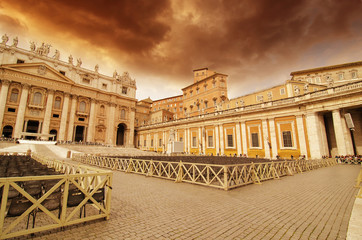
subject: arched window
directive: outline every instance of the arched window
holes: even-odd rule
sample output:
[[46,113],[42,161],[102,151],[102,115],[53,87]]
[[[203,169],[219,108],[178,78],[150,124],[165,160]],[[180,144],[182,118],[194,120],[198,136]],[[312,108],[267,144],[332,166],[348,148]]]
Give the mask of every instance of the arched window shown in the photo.
[[125,119],[125,116],[126,114],[124,109],[122,109],[121,112],[121,119]]
[[104,105],[101,105],[100,108],[100,115],[104,115],[105,113],[105,109]]
[[81,112],[85,112],[86,108],[86,103],[83,101],[79,103],[79,111]]
[[33,98],[33,104],[36,105],[41,105],[42,101],[42,94],[39,92],[35,92]]
[[61,105],[61,99],[59,96],[55,98],[54,104],[54,108],[56,109],[60,109]]
[[19,90],[17,89],[12,89],[10,98],[10,102],[17,102],[19,93]]

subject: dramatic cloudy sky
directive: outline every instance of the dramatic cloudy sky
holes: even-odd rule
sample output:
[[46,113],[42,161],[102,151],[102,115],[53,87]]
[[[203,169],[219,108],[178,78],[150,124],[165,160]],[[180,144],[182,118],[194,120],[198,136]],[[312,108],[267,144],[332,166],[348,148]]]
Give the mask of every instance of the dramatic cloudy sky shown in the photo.
[[99,64],[101,73],[111,76],[115,69],[120,73],[127,71],[137,82],[137,98],[142,99],[150,96],[153,100],[182,93],[180,89],[193,82],[192,69],[204,67],[229,75],[229,99],[282,83],[289,78],[290,72],[315,67],[362,60],[362,0],[131,0],[16,0],[0,0],[0,35],[7,33],[11,41],[14,36],[19,36],[19,47],[29,49],[29,41],[35,41],[39,45],[43,42],[52,44],[51,56],[56,48],[60,50],[62,60],[66,61],[71,53],[75,59],[81,57],[84,67],[93,69],[95,64]]

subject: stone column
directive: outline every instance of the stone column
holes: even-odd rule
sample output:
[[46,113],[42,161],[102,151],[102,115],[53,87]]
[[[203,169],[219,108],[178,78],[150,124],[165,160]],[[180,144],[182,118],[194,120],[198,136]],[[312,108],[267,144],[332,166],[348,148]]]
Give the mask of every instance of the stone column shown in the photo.
[[241,125],[242,138],[243,154],[247,155],[246,156],[248,155],[247,150],[247,139],[246,130],[246,126],[245,122],[242,122]]
[[89,142],[93,142],[94,140],[95,123],[96,109],[96,100],[92,99],[91,98],[91,103],[89,117],[88,130],[87,137],[86,141]]
[[220,139],[219,138],[219,128],[217,124],[215,127],[215,141],[216,155],[219,154],[220,154],[220,147],[219,143]]
[[30,85],[26,84],[23,84],[20,100],[17,116],[15,125],[14,134],[14,138],[20,138],[24,122],[25,111],[27,106],[27,102]]
[[25,132],[26,132],[27,127],[28,123],[29,120],[25,120],[24,122],[24,126],[22,131]]
[[334,130],[336,138],[336,142],[338,151],[338,155],[346,155],[347,153],[345,141],[344,137],[341,136],[344,136],[341,118],[340,111],[341,110],[337,109],[332,111],[333,122]]
[[296,117],[297,125],[298,137],[299,141],[300,151],[301,155],[305,155],[306,158],[308,158],[306,143],[305,133],[304,131],[303,116],[301,115],[297,115]]
[[[41,133],[44,134],[49,134],[50,122],[52,110],[53,104],[54,94],[54,90],[49,89],[48,91],[47,102],[44,117],[44,119],[42,131]],[[48,140],[48,137],[42,136],[41,139],[46,140]]]
[[265,156],[265,158],[269,158],[270,159],[271,157],[269,143],[268,128],[267,121],[266,119],[262,119],[263,138],[264,142]]
[[322,153],[322,149],[320,131],[320,127],[319,122],[318,113],[312,112],[314,113],[308,113],[306,117],[307,129],[308,136],[309,140],[309,146],[312,160],[313,159],[321,159],[323,154]]
[[202,151],[203,155],[206,155],[206,143],[205,134],[206,136],[205,128],[203,125],[201,129],[202,139]]
[[236,139],[237,155],[240,156],[242,154],[241,141],[240,124],[240,122],[237,122],[236,125]]
[[187,129],[188,133],[188,153],[192,152],[191,151],[191,139],[190,132],[190,128]]
[[74,140],[73,136],[74,128],[74,124],[76,111],[77,101],[77,97],[76,95],[72,95],[72,99],[70,115],[69,124],[68,130],[67,141],[72,141]]
[[198,148],[199,154],[202,153],[202,145],[201,147],[202,143],[202,135],[201,130],[202,132],[201,127],[199,127],[198,132]]
[[67,122],[68,111],[69,101],[69,97],[70,97],[69,93],[65,93],[64,95],[63,106],[61,115],[61,119],[59,131],[59,139],[60,141],[64,141],[65,139],[65,134]]
[[134,129],[135,113],[136,109],[133,107],[131,107],[129,117],[130,126],[128,127],[130,128],[128,144],[129,147],[134,147]]
[[2,84],[0,94],[0,131],[2,130],[2,126],[5,110],[7,100],[8,92],[10,84],[10,81],[6,80],[2,80]]
[[222,124],[219,125],[220,133],[220,152],[221,150],[220,154],[223,155],[224,155],[224,139],[223,128]]
[[108,122],[106,132],[106,140],[107,144],[115,145],[114,139],[115,125],[115,112],[116,104],[112,103],[111,102],[109,109]]
[[276,159],[277,154],[278,156],[277,141],[276,137],[275,124],[274,119],[269,119],[270,138],[270,140],[272,148],[271,150],[272,154],[272,159]]
[[183,139],[184,143],[184,151],[186,154],[187,150],[187,130],[185,127],[184,131],[184,135]]
[[352,155],[354,154],[353,149],[352,138],[350,132],[350,131],[347,126],[347,125],[343,112],[342,113],[341,119],[342,129],[343,129],[345,142],[347,155]]

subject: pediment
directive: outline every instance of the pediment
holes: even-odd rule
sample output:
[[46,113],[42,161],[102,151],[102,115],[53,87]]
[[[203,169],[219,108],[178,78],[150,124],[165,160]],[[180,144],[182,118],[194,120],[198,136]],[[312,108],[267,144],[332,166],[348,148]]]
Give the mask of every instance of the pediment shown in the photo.
[[34,76],[48,79],[64,83],[73,84],[74,84],[74,81],[73,81],[59,72],[59,71],[49,66],[48,64],[44,63],[24,63],[22,64],[8,64],[0,66],[2,67],[2,68],[25,74],[33,75]]

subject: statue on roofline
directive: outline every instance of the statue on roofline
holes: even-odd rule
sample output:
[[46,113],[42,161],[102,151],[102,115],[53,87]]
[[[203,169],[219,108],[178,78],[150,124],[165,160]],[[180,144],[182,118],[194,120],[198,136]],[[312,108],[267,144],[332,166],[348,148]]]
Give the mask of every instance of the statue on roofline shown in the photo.
[[82,62],[81,58],[78,58],[77,61],[77,67],[81,67],[82,63]]
[[60,52],[56,49],[53,57],[54,59],[59,60],[60,56]]
[[32,52],[36,50],[36,45],[34,41],[30,41],[30,49]]
[[9,39],[10,38],[6,35],[8,34],[4,34],[2,37],[2,42],[0,43],[5,45],[8,41]]
[[73,58],[71,54],[68,58],[68,63],[72,65],[73,65]]
[[13,37],[13,45],[11,46],[16,47],[17,47],[18,43],[18,38],[17,35],[14,39]]

